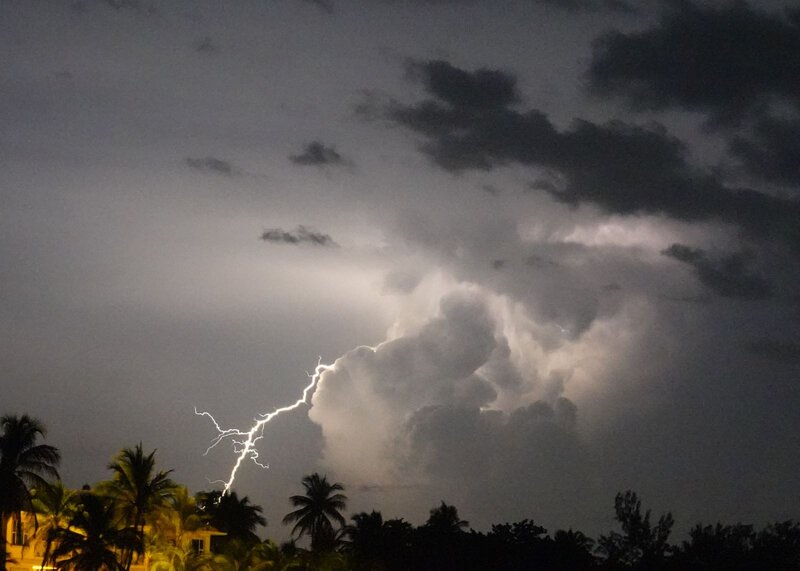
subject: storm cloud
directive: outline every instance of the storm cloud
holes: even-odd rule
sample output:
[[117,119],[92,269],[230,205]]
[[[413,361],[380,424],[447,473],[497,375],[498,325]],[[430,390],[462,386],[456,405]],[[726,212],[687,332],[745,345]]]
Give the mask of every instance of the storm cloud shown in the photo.
[[257,448],[269,471],[243,463],[234,488],[264,507],[271,539],[287,540],[291,529],[279,525],[303,476],[317,471],[347,486],[349,514],[371,509],[418,524],[444,499],[477,529],[526,518],[595,535],[611,529],[614,493],[635,488],[659,511],[672,510],[682,529],[698,521],[768,521],[798,517],[798,306],[797,95],[793,57],[799,12],[775,10],[779,2],[670,2],[660,18],[643,1],[634,20],[619,2],[571,0],[408,2],[336,0],[330,18],[323,2],[161,3],[151,16],[150,2],[83,2],[0,2],[0,50],[3,54],[0,154],[0,363],[4,413],[30,413],[49,426],[48,441],[63,451],[62,477],[71,488],[102,479],[110,457],[123,446],[158,448],[159,463],[196,492],[229,472],[235,452],[221,446],[203,456],[215,428],[193,408],[212,411],[221,425],[246,429],[254,418],[298,399],[317,360],[329,364],[311,404],[271,421]]
[[[588,462],[576,436],[577,408],[558,391],[529,405],[512,405],[508,412],[489,410],[502,391],[519,391],[519,381],[507,344],[481,293],[462,291],[449,294],[441,300],[440,313],[418,329],[372,348],[364,347],[353,350],[336,361],[332,370],[324,374],[308,416],[321,426],[325,440],[324,461],[331,469],[365,485],[393,486],[409,481],[424,482],[427,487],[448,489],[449,496],[480,503],[491,498],[513,512],[548,503],[548,514],[557,502],[554,498],[579,497],[587,490]],[[356,450],[351,444],[358,437],[360,444]],[[364,434],[363,426],[371,426],[369,434]],[[512,475],[526,473],[522,481]]]
[[[398,467],[386,462],[394,455],[395,439],[407,415],[423,407],[449,403],[479,406],[492,402],[496,394],[490,382],[476,375],[476,371],[487,362],[496,345],[492,320],[480,299],[474,296],[454,295],[441,301],[441,315],[431,320],[417,333],[390,340],[375,348],[363,347],[353,350],[336,361],[333,370],[324,374],[319,390],[314,395],[310,418],[321,425],[325,439],[324,457],[337,471],[352,472],[352,477],[380,483],[395,478],[394,470]],[[351,446],[352,438],[367,425],[374,426],[369,434],[360,436],[362,443],[357,450]]]
[[297,245],[308,245],[322,247],[336,247],[337,244],[329,234],[322,233],[302,225],[299,225],[296,229],[287,231],[280,228],[265,229],[259,238],[267,243]]
[[721,7],[705,6],[688,0],[669,4],[658,24],[640,32],[612,32],[596,40],[588,75],[592,91],[597,95],[621,97],[635,109],[663,109],[675,107],[707,113],[713,123],[722,124],[741,120],[746,114],[758,111],[775,97],[784,98],[796,106],[800,105],[800,27],[789,11],[770,13],[754,8],[745,2],[725,3]]
[[333,146],[329,146],[319,141],[312,141],[306,145],[301,153],[293,155],[289,157],[294,164],[302,166],[316,166],[320,167],[327,166],[341,166],[348,165],[349,161],[342,156]]
[[780,119],[773,117],[765,117],[756,121],[750,133],[736,136],[731,143],[731,153],[740,160],[748,173],[768,182],[788,186],[796,192],[800,192],[800,133],[800,119]]
[[[589,13],[604,12],[626,15],[638,14],[637,9],[630,3],[623,0],[527,0],[532,4],[539,4],[543,6],[550,7],[574,13],[589,12]],[[483,0],[411,0],[412,2],[420,5],[457,4],[472,4],[479,3]],[[382,0],[386,2],[394,2],[397,0]]]
[[765,278],[748,267],[753,258],[741,253],[730,254],[713,260],[701,249],[693,248],[675,243],[661,253],[667,256],[687,264],[694,268],[698,278],[703,284],[719,295],[725,297],[739,297],[745,299],[762,299],[770,296],[770,287]]
[[590,203],[616,214],[661,214],[685,221],[716,220],[736,225],[752,236],[786,242],[796,249],[800,247],[800,231],[796,222],[800,217],[800,203],[745,188],[728,187],[713,171],[689,163],[685,144],[659,124],[642,126],[615,120],[601,125],[587,120],[575,120],[570,128],[560,132],[541,110],[517,110],[515,104],[520,98],[514,77],[506,72],[484,69],[468,72],[443,61],[413,62],[411,67],[431,97],[415,104],[387,103],[383,115],[392,122],[417,133],[422,137],[421,149],[441,168],[453,172],[469,170],[490,171],[499,167],[516,163],[544,171],[532,188],[548,193],[557,200],[572,205]]

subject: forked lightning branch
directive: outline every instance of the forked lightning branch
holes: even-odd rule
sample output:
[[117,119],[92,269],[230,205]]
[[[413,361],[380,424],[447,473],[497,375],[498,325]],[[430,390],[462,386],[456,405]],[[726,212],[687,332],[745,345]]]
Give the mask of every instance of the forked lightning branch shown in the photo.
[[275,410],[269,413],[259,415],[250,429],[246,431],[235,428],[226,429],[221,426],[210,412],[194,410],[196,415],[208,417],[213,423],[217,433],[204,453],[206,455],[219,444],[224,441],[229,441],[233,447],[236,459],[227,480],[218,480],[211,483],[223,484],[223,495],[228,493],[234,482],[238,471],[244,461],[250,460],[263,469],[270,466],[259,461],[259,454],[256,445],[263,436],[266,425],[280,414],[291,411],[309,402],[310,396],[317,385],[322,374],[326,371],[330,370],[334,367],[319,362],[313,374],[309,374],[310,383],[303,389],[302,397],[292,404]]

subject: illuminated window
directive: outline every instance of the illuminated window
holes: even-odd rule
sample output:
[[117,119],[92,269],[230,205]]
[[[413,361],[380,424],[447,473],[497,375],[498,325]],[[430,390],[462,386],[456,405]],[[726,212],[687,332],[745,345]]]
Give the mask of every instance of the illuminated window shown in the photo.
[[12,537],[12,544],[19,546],[24,545],[24,534],[22,522],[21,518],[15,517],[14,519]]

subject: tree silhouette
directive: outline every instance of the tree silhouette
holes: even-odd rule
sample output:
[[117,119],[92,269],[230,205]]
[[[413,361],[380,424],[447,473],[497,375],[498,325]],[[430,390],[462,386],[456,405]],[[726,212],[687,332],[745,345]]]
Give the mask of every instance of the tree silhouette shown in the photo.
[[755,539],[754,552],[755,557],[763,569],[770,569],[774,571],[788,571],[800,568],[800,524],[792,521],[787,521],[770,524],[757,534]]
[[457,508],[442,501],[440,505],[430,510],[428,520],[414,531],[411,568],[423,570],[451,570],[472,568],[479,563],[479,557],[486,553],[485,537],[481,534],[464,532],[464,528],[468,526],[468,522],[460,518]]
[[[147,515],[153,510],[163,506],[173,499],[177,486],[168,476],[173,471],[155,471],[155,450],[145,456],[141,442],[133,448],[123,448],[107,467],[113,472],[112,480],[102,485],[101,490],[118,502],[121,514],[139,536],[143,538],[144,528]],[[125,570],[129,571],[133,558],[133,552],[126,552],[124,559]]]
[[595,564],[595,558],[592,554],[592,549],[594,545],[594,541],[581,532],[571,530],[557,530],[552,540],[550,563],[552,569],[575,571],[592,569]]
[[457,508],[446,504],[443,500],[439,506],[430,510],[430,514],[425,527],[434,532],[444,534],[458,533],[463,531],[469,525],[468,521],[460,519]]
[[265,526],[268,521],[261,515],[262,507],[251,503],[247,495],[241,498],[234,492],[223,494],[219,491],[198,493],[198,507],[213,527],[228,534],[228,538],[248,542],[258,542],[259,539],[255,532],[258,525]]
[[732,571],[743,571],[751,568],[752,551],[756,536],[752,526],[739,524],[733,525],[724,525],[718,522],[715,526],[698,524],[692,528],[689,534],[690,539],[683,542],[678,558],[678,567],[701,570],[724,569]]
[[635,568],[651,570],[663,568],[666,553],[669,548],[668,539],[674,522],[671,513],[662,514],[654,527],[650,522],[651,511],[647,510],[643,515],[641,511],[641,502],[635,492],[629,490],[624,493],[618,493],[615,498],[615,519],[621,524],[623,534],[612,532],[607,536],[601,536],[598,542],[598,550],[605,558],[606,565],[627,568]]
[[0,571],[6,571],[7,549],[7,528],[10,517],[15,513],[19,517],[22,510],[33,512],[31,488],[46,486],[47,482],[46,478],[58,479],[57,467],[60,461],[59,451],[53,446],[37,443],[38,438],[46,436],[46,430],[40,422],[26,415],[7,415],[0,418],[0,426],[2,430],[0,437]]
[[509,545],[518,544],[522,545],[535,543],[542,540],[547,533],[547,529],[541,526],[537,525],[531,520],[526,519],[519,522],[492,525],[492,529],[490,535],[500,540]]
[[311,551],[317,551],[329,550],[335,546],[336,534],[334,523],[343,528],[347,522],[341,513],[346,507],[347,496],[339,492],[344,491],[344,487],[338,483],[328,483],[326,476],[320,476],[317,472],[302,478],[302,484],[305,489],[306,495],[295,495],[290,497],[291,504],[298,509],[287,514],[283,519],[284,524],[296,523],[291,533],[301,537],[308,534],[311,538]]
[[118,527],[120,516],[114,501],[91,492],[81,492],[80,503],[67,529],[61,528],[55,534],[56,546],[53,557],[57,561],[55,566],[59,569],[69,569],[73,571],[123,571],[126,567],[118,560],[118,553],[129,553],[142,550],[142,538],[133,526]]
[[[651,571],[800,571],[800,523],[791,520],[773,523],[757,529],[750,525],[695,525],[679,547],[668,543],[673,524],[672,514],[664,513],[654,522],[650,509],[645,511],[636,492],[617,493],[613,506],[619,529],[599,538],[597,544],[579,530],[558,530],[551,536],[531,519],[493,525],[487,534],[470,529],[455,507],[442,501],[430,511],[426,522],[416,528],[402,519],[384,519],[380,511],[355,513],[348,527],[342,514],[347,502],[343,486],[315,473],[302,478],[305,494],[289,498],[295,509],[284,517],[284,523],[293,523],[292,536],[311,536],[311,549],[298,548],[294,540],[279,546],[268,540],[261,542],[254,530],[265,523],[261,507],[234,493],[202,492],[193,497],[185,487],[177,487],[169,478],[170,471],[156,471],[155,452],[145,455],[141,445],[119,451],[109,466],[114,476],[92,491],[87,484],[82,492],[70,492],[59,480],[49,484],[47,477],[57,477],[58,450],[36,442],[45,432],[41,424],[27,416],[7,416],[0,418],[0,504],[4,537],[0,543],[0,571],[10,563],[29,566],[31,554],[11,561],[5,535],[11,517],[21,518],[23,511],[35,516],[24,520],[35,531],[36,553],[42,548],[41,567],[53,566],[62,571],[128,571],[134,553],[143,553],[146,541],[151,571],[279,571],[297,569],[320,571],[524,571],[543,568],[552,571],[589,571],[593,569]],[[222,542],[213,542],[211,552],[193,552],[190,533],[210,524],[228,535]]]
[[60,480],[50,484],[46,483],[34,490],[32,505],[39,524],[36,534],[38,538],[44,540],[44,547],[41,566],[43,570],[51,561],[53,542],[59,529],[65,527],[75,511],[77,497],[75,493],[64,486]]
[[411,524],[401,519],[384,520],[381,513],[374,510],[370,513],[363,512],[352,515],[353,524],[347,527],[346,533],[349,540],[347,550],[353,557],[355,568],[367,570],[403,569],[412,543],[412,528]]

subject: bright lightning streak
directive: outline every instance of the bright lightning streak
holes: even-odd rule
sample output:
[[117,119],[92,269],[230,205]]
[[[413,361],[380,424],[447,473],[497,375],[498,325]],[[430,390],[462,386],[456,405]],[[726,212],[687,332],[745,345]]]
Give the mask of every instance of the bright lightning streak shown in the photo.
[[237,458],[227,481],[219,480],[211,483],[219,483],[224,484],[223,495],[228,493],[235,480],[236,475],[243,462],[248,459],[263,468],[268,469],[270,465],[259,462],[259,454],[254,445],[263,437],[266,424],[281,413],[288,412],[308,403],[308,398],[317,385],[323,372],[332,370],[333,366],[322,364],[320,359],[313,375],[309,374],[310,383],[303,390],[302,397],[292,404],[275,410],[267,414],[259,415],[259,419],[254,419],[255,424],[246,432],[239,429],[226,429],[221,427],[211,413],[205,411],[201,412],[195,408],[195,415],[204,416],[210,418],[217,432],[204,454],[206,455],[223,440],[230,438]]

